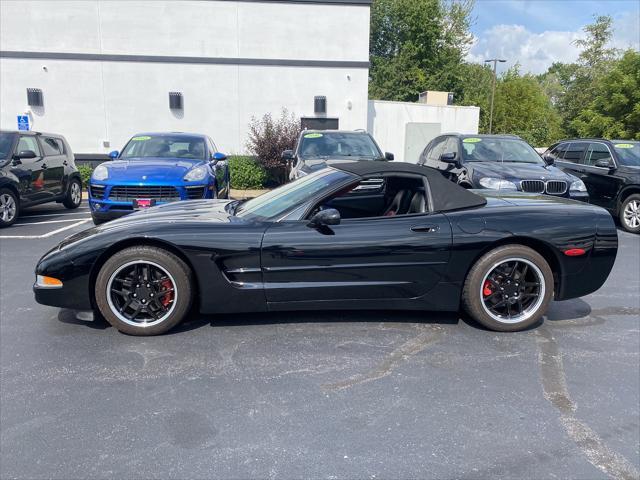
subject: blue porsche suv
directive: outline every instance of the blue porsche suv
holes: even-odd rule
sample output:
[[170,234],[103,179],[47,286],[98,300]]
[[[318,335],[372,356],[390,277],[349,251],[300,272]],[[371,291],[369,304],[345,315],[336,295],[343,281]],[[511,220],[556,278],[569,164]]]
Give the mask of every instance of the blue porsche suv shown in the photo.
[[585,201],[589,198],[585,184],[578,178],[558,168],[550,161],[544,161],[538,153],[524,140],[514,135],[465,135],[452,133],[438,136],[428,144],[420,156],[418,163],[437,169],[448,179],[466,188],[517,191],[551,195]]
[[114,151],[109,154],[112,160],[101,164],[92,172],[89,188],[89,202],[93,220],[96,225],[138,210],[165,203],[182,200],[228,198],[230,187],[227,157],[218,151],[213,141],[206,135],[186,133],[143,133],[132,137],[121,152]]

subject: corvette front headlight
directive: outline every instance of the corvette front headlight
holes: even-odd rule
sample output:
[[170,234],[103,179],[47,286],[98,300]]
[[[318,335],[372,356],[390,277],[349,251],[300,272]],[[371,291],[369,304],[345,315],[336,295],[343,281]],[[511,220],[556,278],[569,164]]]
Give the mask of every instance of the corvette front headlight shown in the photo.
[[108,169],[106,166],[102,165],[98,165],[94,170],[91,175],[92,179],[99,181],[103,181],[107,179],[109,174]]
[[573,181],[570,186],[570,191],[584,192],[588,191],[587,190],[586,186],[582,180],[578,179],[574,181]]
[[201,165],[191,169],[183,178],[184,181],[199,181],[205,179],[208,173],[208,165]]
[[484,177],[479,180],[480,185],[484,187],[489,189],[500,190],[517,190],[517,186],[513,182],[497,178],[488,177]]

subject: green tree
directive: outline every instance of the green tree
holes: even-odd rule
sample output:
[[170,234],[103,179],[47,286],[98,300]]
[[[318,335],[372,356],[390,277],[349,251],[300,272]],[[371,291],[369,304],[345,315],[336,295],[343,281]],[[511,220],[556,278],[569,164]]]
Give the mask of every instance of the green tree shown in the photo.
[[575,126],[574,121],[594,96],[596,86],[599,80],[608,70],[619,53],[616,49],[607,47],[613,35],[611,16],[600,16],[595,18],[595,22],[584,27],[585,37],[575,41],[575,45],[582,49],[576,63],[568,64],[554,63],[545,74],[539,77],[540,81],[560,114],[562,119],[562,128],[568,136],[575,136],[579,134]]
[[640,53],[633,50],[628,50],[619,61],[615,61],[612,68],[599,79],[593,89],[595,93],[587,107],[579,113],[576,119],[571,122],[572,127],[577,131],[580,136],[591,136],[598,137],[640,140]]
[[471,43],[469,28],[473,0],[374,0],[371,11],[370,66],[369,95],[376,99],[408,101],[415,100],[420,92],[430,89],[452,90],[459,80],[459,68]]
[[505,73],[497,84],[494,111],[493,129],[495,133],[508,133],[518,135],[534,146],[539,147],[547,146],[562,137],[561,119],[537,78],[530,74],[520,76],[517,66]]

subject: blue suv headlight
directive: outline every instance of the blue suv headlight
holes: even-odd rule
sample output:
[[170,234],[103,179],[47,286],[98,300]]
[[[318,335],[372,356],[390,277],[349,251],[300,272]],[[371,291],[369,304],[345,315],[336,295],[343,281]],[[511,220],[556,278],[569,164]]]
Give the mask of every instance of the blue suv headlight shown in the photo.
[[209,172],[207,165],[201,165],[191,169],[183,178],[184,181],[199,181],[204,180],[207,176]]

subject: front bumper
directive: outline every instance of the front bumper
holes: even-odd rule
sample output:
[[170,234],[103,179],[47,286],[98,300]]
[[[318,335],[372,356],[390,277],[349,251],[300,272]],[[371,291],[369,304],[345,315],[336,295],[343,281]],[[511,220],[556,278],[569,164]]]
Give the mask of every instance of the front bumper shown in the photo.
[[148,194],[144,192],[139,194],[114,195],[115,189],[129,188],[135,190],[139,188],[142,189],[148,186],[113,184],[91,182],[89,189],[89,204],[92,217],[99,220],[108,220],[120,217],[135,211],[133,204],[134,199],[148,198],[154,200],[156,206],[177,201],[215,198],[215,183],[197,183],[186,185],[151,185],[147,188],[164,188],[172,192],[170,197],[162,196],[158,197],[152,193]]
[[588,203],[589,201],[589,196],[588,192],[580,192],[570,191],[568,196],[572,199]]

